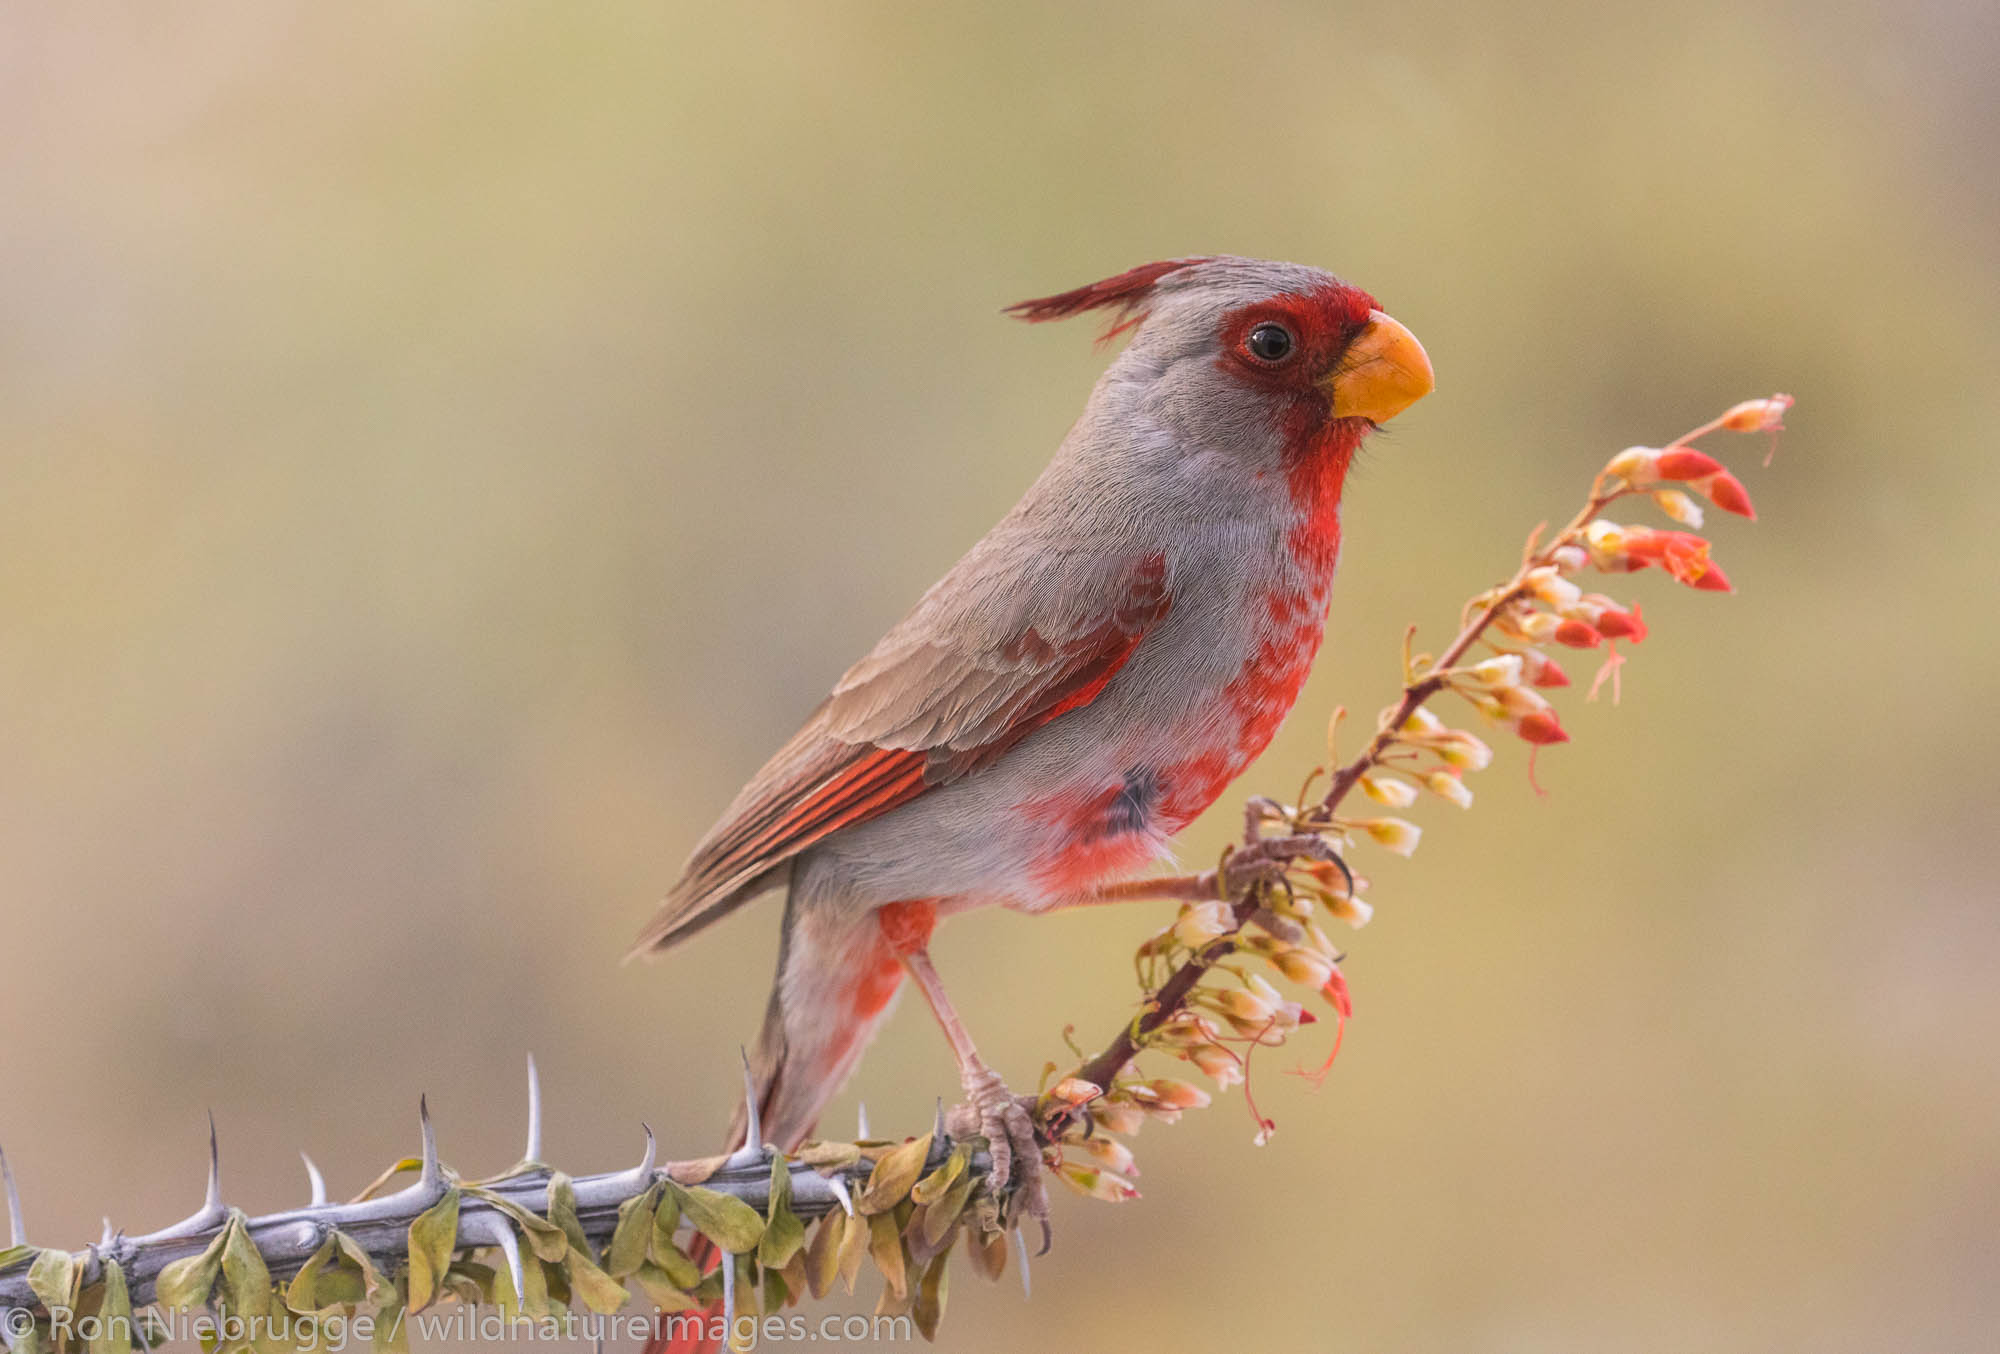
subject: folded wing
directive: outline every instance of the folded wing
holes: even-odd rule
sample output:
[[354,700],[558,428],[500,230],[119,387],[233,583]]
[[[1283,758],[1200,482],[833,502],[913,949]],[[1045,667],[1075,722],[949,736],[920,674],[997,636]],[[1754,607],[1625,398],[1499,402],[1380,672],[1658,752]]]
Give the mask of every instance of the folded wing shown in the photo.
[[1035,729],[1096,699],[1171,605],[1164,558],[1067,550],[1027,563],[1009,558],[1005,543],[989,537],[842,679],[802,729],[768,762],[694,851],[680,879],[634,947],[633,954],[659,951],[701,928],[776,882],[785,863],[831,833],[867,821],[934,788],[975,773]]

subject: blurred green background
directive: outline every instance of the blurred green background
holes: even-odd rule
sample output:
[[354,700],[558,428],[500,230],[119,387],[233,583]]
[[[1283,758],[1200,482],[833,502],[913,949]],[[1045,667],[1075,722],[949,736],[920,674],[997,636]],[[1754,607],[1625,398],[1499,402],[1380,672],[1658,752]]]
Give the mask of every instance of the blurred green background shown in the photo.
[[[0,946],[0,1128],[39,1241],[158,1226],[198,1201],[205,1110],[220,1121],[229,1199],[257,1210],[302,1199],[301,1146],[347,1191],[415,1144],[415,1101],[428,1091],[452,1162],[486,1171],[518,1154],[523,1052],[542,1059],[555,1158],[591,1170],[636,1154],[642,1118],[685,1156],[710,1149],[764,1001],[779,907],[766,902],[652,968],[615,964],[697,834],[830,683],[1033,478],[1105,361],[1084,325],[1029,330],[997,308],[1159,257],[1218,250],[1316,262],[1367,286],[1430,347],[1440,390],[1378,440],[1353,484],[1331,636],[1297,717],[1243,787],[1287,794],[1318,755],[1327,710],[1383,704],[1406,622],[1433,638],[1618,446],[1665,438],[1741,398],[1787,388],[1801,400],[1773,468],[1756,438],[1729,447],[1765,518],[1710,524],[1740,595],[1719,599],[1633,578],[1655,632],[1626,671],[1624,706],[1564,704],[1576,743],[1540,758],[1541,801],[1509,744],[1468,815],[1434,805],[1416,862],[1371,860],[1379,916],[1349,947],[1359,1017],[1323,1090],[1267,1074],[1258,1090],[1281,1131],[1260,1151],[1240,1098],[1138,1139],[1146,1198],[1120,1208],[1062,1196],[1032,1301],[960,1275],[942,1342],[951,1349],[1194,1347],[1399,1350],[1971,1350],[2000,1323],[1996,704],[2000,387],[2000,12],[1984,0],[1875,5],[1735,1],[1693,5],[835,6],[10,6],[0,21]],[[1031,1084],[1071,1021],[1095,1044],[1123,1018],[1131,948],[1163,908],[1041,919],[979,915],[946,930],[937,957],[974,1030],[1005,1073]],[[913,1131],[954,1083],[941,1039],[909,1003],[834,1110]],[[1207,861],[1230,831],[1233,799],[1186,837],[1186,860]]]

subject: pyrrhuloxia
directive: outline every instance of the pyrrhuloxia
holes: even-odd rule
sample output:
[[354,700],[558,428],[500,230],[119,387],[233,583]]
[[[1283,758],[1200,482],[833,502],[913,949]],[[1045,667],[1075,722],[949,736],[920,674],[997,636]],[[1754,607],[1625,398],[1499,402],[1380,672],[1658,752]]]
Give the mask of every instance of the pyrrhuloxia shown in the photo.
[[752,1063],[765,1140],[796,1147],[850,1071],[909,974],[942,1024],[1001,1179],[1019,1162],[1031,1208],[1039,1209],[1039,1156],[1025,1112],[981,1058],[948,1002],[925,946],[937,919],[984,904],[1037,913],[1103,900],[1102,886],[1138,873],[1262,751],[1295,701],[1321,639],[1338,548],[1343,480],[1363,435],[1431,390],[1432,370],[1418,341],[1362,291],[1308,266],[1211,256],[1160,262],[1009,310],[1033,322],[1104,309],[1131,341],[1104,374],[1054,459],[1018,504],[857,664],[704,836],[634,953],[658,953],[769,890],[788,889],[778,973]]

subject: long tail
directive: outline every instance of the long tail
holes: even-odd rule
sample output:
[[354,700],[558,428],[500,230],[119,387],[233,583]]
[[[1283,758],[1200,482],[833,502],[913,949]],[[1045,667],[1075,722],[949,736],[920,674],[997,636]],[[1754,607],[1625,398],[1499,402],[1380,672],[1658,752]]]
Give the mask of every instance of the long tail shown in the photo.
[[[842,1085],[889,1010],[905,975],[900,959],[883,934],[873,909],[839,909],[802,905],[796,886],[787,908],[777,974],[760,1035],[750,1055],[751,1079],[763,1140],[786,1152],[794,1150],[809,1137],[822,1110]],[[709,1354],[721,1346],[722,1323],[719,1306],[659,1317],[644,1354]],[[746,1142],[748,1103],[739,1103],[724,1149],[731,1152]],[[697,1237],[690,1254],[706,1273],[719,1258],[705,1238]]]

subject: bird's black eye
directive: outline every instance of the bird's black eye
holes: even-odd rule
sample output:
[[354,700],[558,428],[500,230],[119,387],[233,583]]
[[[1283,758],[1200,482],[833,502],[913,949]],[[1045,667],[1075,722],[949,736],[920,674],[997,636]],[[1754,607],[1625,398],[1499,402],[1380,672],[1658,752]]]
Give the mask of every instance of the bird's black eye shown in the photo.
[[1246,341],[1247,348],[1251,355],[1262,361],[1274,363],[1282,360],[1292,352],[1294,343],[1291,333],[1282,326],[1274,323],[1263,323],[1252,330]]

